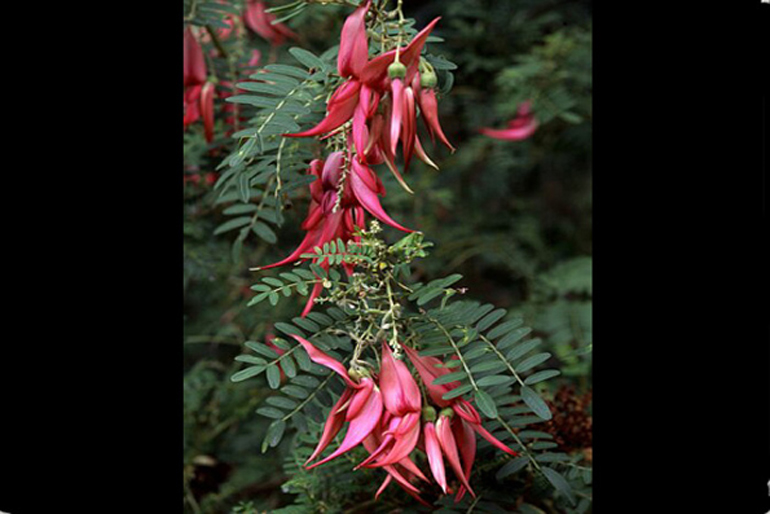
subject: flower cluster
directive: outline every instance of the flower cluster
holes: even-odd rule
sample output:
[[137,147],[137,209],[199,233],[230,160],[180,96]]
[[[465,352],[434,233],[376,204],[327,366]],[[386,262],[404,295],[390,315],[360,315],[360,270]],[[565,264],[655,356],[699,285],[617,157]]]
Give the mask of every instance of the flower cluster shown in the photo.
[[436,167],[424,150],[417,134],[416,112],[418,107],[431,137],[437,137],[454,152],[439,123],[435,90],[437,79],[435,72],[427,61],[419,57],[428,37],[440,18],[434,19],[404,47],[398,46],[368,61],[368,46],[365,18],[371,4],[369,0],[355,10],[347,19],[342,29],[338,59],[338,74],[345,79],[332,94],[327,105],[327,116],[316,126],[303,132],[285,135],[291,137],[309,137],[330,133],[352,119],[352,137],[357,160],[364,165],[386,164],[402,186],[411,192],[395,165],[397,146],[401,141],[405,171],[413,154],[431,166]]
[[[302,255],[340,237],[345,242],[358,242],[355,231],[364,227],[364,210],[384,223],[406,232],[413,232],[391,218],[382,207],[378,196],[385,196],[385,189],[379,176],[372,170],[372,166],[384,163],[404,188],[411,193],[395,163],[397,148],[400,140],[405,171],[413,154],[431,166],[436,167],[424,151],[416,131],[418,107],[430,135],[437,137],[454,152],[439,123],[434,88],[437,82],[436,74],[428,62],[419,57],[429,35],[440,18],[434,19],[405,46],[398,46],[369,60],[366,16],[372,4],[369,0],[361,4],[345,21],[341,34],[337,65],[339,75],[345,79],[331,95],[327,103],[327,116],[314,127],[302,132],[283,135],[287,137],[342,136],[346,150],[333,152],[325,161],[317,159],[310,163],[309,173],[318,177],[310,186],[312,199],[308,215],[301,227],[308,232],[300,245],[287,257],[273,264],[255,269],[264,269],[300,261]],[[322,288],[319,282],[313,290],[303,313],[303,317],[310,311]],[[346,271],[352,274],[352,266],[346,265]]]
[[[421,389],[404,361],[396,358],[389,345],[383,341],[380,357],[381,364],[378,373],[355,360],[349,369],[302,337],[293,335],[294,339],[306,350],[311,360],[330,369],[341,376],[347,387],[329,413],[318,444],[305,465],[308,470],[328,462],[361,444],[370,455],[354,468],[384,468],[387,476],[376,494],[376,499],[393,480],[422,504],[429,505],[420,497],[420,491],[413,483],[419,481],[431,482],[412,459],[419,449],[425,454],[432,476],[445,494],[454,493],[447,478],[445,462],[447,462],[458,482],[456,501],[460,501],[467,491],[475,497],[469,479],[475,458],[476,446],[474,430],[496,447],[513,456],[518,454],[483,428],[479,414],[471,403],[459,397],[446,401],[441,397],[460,384],[454,383],[433,386],[434,379],[449,372],[436,357],[421,357],[412,347],[401,346],[420,377],[423,387],[427,392],[427,398],[423,397]],[[330,444],[347,421],[347,431],[338,448],[326,457],[312,464]]]

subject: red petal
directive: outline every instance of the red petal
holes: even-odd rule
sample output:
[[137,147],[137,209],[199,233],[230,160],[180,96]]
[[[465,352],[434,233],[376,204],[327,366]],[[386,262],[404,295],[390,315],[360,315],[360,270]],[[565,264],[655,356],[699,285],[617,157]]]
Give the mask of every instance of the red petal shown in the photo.
[[530,124],[522,127],[499,130],[488,128],[484,128],[480,129],[480,132],[485,135],[496,139],[512,141],[518,141],[526,139],[533,135],[537,127],[537,123],[534,119]]
[[291,335],[298,343],[302,345],[312,361],[326,367],[339,374],[349,386],[355,389],[361,389],[363,386],[354,382],[349,376],[346,369],[341,363],[314,346],[311,342],[297,335],[291,334]]
[[[376,194],[370,189],[369,189],[356,172],[349,175],[352,192],[364,208],[377,219],[400,230],[407,232],[413,232],[413,230],[403,227],[388,216],[382,207]],[[354,167],[357,162],[354,160]]]
[[337,434],[343,425],[345,418],[345,411],[339,412],[340,408],[348,401],[353,392],[351,388],[346,388],[338,400],[332,408],[326,420],[322,434],[318,444],[313,453],[305,463],[305,466],[316,458],[327,447]]
[[342,152],[338,151],[336,152],[332,152],[327,158],[321,174],[321,182],[324,189],[336,189],[339,184],[339,179],[342,171],[342,167],[344,156]]
[[444,144],[454,153],[455,149],[447,139],[441,127],[438,117],[438,108],[434,90],[429,88],[421,89],[420,98],[420,104],[421,112],[428,128],[432,135],[435,133]]
[[409,413],[404,416],[396,429],[396,438],[389,452],[381,459],[374,463],[367,467],[380,467],[386,465],[391,465],[397,463],[408,456],[416,446],[420,433],[420,412]]
[[446,494],[447,490],[447,486],[443,458],[439,442],[436,436],[435,427],[432,422],[425,422],[423,429],[425,441],[426,453],[431,471],[434,477],[444,493]]
[[189,25],[184,32],[183,63],[184,87],[203,84],[206,80],[207,73],[205,61],[202,49],[199,43],[193,33]]
[[294,262],[300,259],[301,255],[310,251],[316,246],[323,229],[323,225],[319,225],[314,229],[307,233],[305,237],[298,247],[288,256],[280,261],[264,266],[257,267],[251,269],[256,271],[273,268]]
[[[458,418],[452,422],[452,427],[458,447],[460,451],[465,477],[469,480],[472,467],[475,459],[476,449],[476,438],[471,426],[462,419]],[[461,486],[455,499],[455,502],[459,502],[465,494],[466,490],[464,486]]]
[[403,98],[404,93],[402,80],[397,78],[392,80],[391,84],[392,106],[392,110],[390,122],[390,131],[389,135],[390,139],[390,152],[395,155],[397,144],[401,130],[402,119],[404,103]]
[[[379,55],[370,61],[363,68],[360,76],[362,81],[376,89],[383,89],[383,83],[387,78],[387,68],[394,61],[396,50],[394,49]],[[399,55],[399,60],[409,69],[417,61],[427,38],[434,27],[441,17],[438,17],[433,20],[421,31],[417,34],[407,46],[402,48]]]
[[419,136],[415,133],[415,152],[418,158],[428,165],[432,167],[437,170],[439,170],[439,168],[432,160],[427,154],[421,144]]
[[348,16],[341,31],[340,44],[338,55],[338,69],[340,76],[347,77],[351,75],[358,76],[361,72],[368,59],[368,47],[366,35],[365,20],[365,16],[370,7],[371,0],[357,8],[352,14]]
[[[329,111],[327,115],[319,124],[312,128],[303,132],[290,134],[288,133],[282,135],[286,137],[309,137],[330,132],[343,124],[350,119],[353,114],[358,101],[358,88],[355,88],[355,92],[338,101],[328,105]],[[355,84],[361,85],[356,82]]]
[[485,439],[499,449],[513,456],[517,456],[519,454],[508,447],[503,443],[497,439],[490,433],[480,424],[471,424],[471,427],[481,435]]
[[201,100],[201,111],[203,119],[205,139],[209,143],[211,143],[213,139],[214,113],[214,84],[208,81],[202,88],[200,100]]
[[470,486],[461,466],[460,460],[455,439],[450,426],[450,419],[444,416],[439,416],[436,426],[437,437],[444,453],[458,479],[475,498],[476,495]]
[[[380,392],[375,385],[366,403],[357,417],[350,422],[345,437],[337,450],[319,462],[310,466],[306,469],[311,469],[327,462],[335,458],[361,443],[372,431],[378,423],[382,413],[382,400]],[[362,382],[372,380],[369,378],[363,378]],[[355,393],[359,395],[362,391]]]
[[404,171],[407,172],[414,147],[414,140],[416,136],[416,113],[415,108],[414,93],[411,88],[406,88],[404,92],[404,112],[403,125],[401,135],[404,163]]

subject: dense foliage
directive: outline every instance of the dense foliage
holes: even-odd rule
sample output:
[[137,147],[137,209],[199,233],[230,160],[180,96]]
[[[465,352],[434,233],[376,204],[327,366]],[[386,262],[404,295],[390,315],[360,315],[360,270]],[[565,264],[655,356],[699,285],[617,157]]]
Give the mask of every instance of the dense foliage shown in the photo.
[[[590,385],[591,381],[591,4],[573,1],[404,1],[404,33],[411,38],[435,16],[442,16],[426,43],[424,57],[436,74],[441,124],[456,153],[421,138],[439,171],[416,159],[405,173],[400,159],[397,163],[412,194],[382,165],[376,169],[387,193],[381,204],[393,219],[420,232],[407,235],[368,220],[356,245],[336,238],[304,254],[313,264],[253,271],[288,255],[305,235],[299,227],[312,204],[310,159],[325,159],[338,141],[281,136],[310,128],[323,118],[331,92],[341,84],[337,68],[340,29],[357,5],[352,2],[201,2],[185,1],[184,266],[185,318],[185,510],[191,512],[381,512],[426,510],[394,484],[375,501],[374,494],[385,475],[381,469],[352,469],[368,455],[361,446],[311,471],[302,467],[318,442],[331,407],[344,392],[345,382],[312,359],[293,335],[298,335],[344,363],[355,349],[377,370],[379,341],[415,343],[423,356],[440,358],[450,372],[436,384],[454,384],[449,398],[468,398],[482,415],[484,428],[519,454],[511,457],[480,438],[470,482],[477,496],[444,496],[438,484],[419,483],[425,500],[446,512],[590,512],[591,495]],[[484,127],[500,128],[517,117],[528,101],[538,125],[532,135],[517,141],[497,140],[479,132]],[[304,317],[299,314],[317,285],[321,294]],[[193,65],[199,43],[206,70]],[[428,469],[423,454],[415,450],[419,467]],[[371,38],[393,36],[374,30]],[[349,276],[342,263],[358,270]]]

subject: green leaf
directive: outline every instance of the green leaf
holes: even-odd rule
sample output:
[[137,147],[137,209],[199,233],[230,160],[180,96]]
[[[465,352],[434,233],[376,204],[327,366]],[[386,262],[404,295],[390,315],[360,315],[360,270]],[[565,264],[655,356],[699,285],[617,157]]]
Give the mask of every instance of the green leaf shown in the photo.
[[301,399],[306,399],[309,395],[308,391],[302,387],[295,385],[287,385],[280,390],[286,395]]
[[297,373],[296,366],[294,361],[291,357],[291,355],[285,355],[281,360],[281,366],[285,373],[287,377],[291,378],[295,377]]
[[280,410],[273,407],[260,407],[256,412],[261,415],[270,418],[275,419],[279,419],[284,417],[284,412]]
[[434,385],[438,385],[447,384],[454,381],[458,380],[462,380],[466,378],[467,374],[463,371],[456,371],[458,372],[449,373],[445,375],[439,377],[435,379],[432,383]]
[[267,367],[266,374],[267,380],[269,385],[271,389],[276,389],[280,386],[281,376],[280,370],[278,366],[274,364],[272,364]]
[[503,351],[520,340],[532,331],[532,328],[528,327],[523,327],[510,332],[497,342],[496,347],[497,345],[498,350]]
[[299,375],[292,379],[291,382],[298,385],[308,388],[313,388],[317,386],[320,382],[314,377],[307,375]]
[[274,287],[279,288],[284,286],[284,283],[280,280],[276,278],[272,277],[265,277],[261,280],[266,283]]
[[480,321],[478,323],[475,328],[480,332],[482,332],[491,326],[505,315],[508,312],[504,309],[497,309],[486,316]]
[[549,467],[541,467],[541,470],[550,483],[560,492],[567,496],[572,504],[575,505],[575,500],[570,486],[564,477],[560,473]]
[[263,366],[251,366],[233,374],[231,377],[231,382],[239,382],[247,379],[257,375],[264,371],[265,367]]
[[525,456],[514,459],[508,462],[498,470],[495,477],[499,480],[506,477],[519,471],[525,467],[529,461],[529,458]]
[[230,220],[218,226],[214,231],[214,236],[243,226],[251,222],[251,217],[247,216],[242,216]]
[[256,221],[252,227],[253,231],[261,238],[268,243],[273,244],[277,242],[277,237],[274,231],[265,223],[261,221]]
[[474,373],[478,373],[487,371],[491,371],[498,372],[507,369],[506,363],[500,361],[500,360],[495,359],[482,362],[474,365],[470,367],[470,371]]
[[419,297],[417,301],[417,305],[421,306],[427,303],[433,299],[445,293],[443,289],[437,289],[428,292]]
[[262,343],[258,342],[250,341],[246,341],[245,345],[252,350],[260,354],[270,358],[275,359],[279,357],[278,353],[273,349]]
[[547,352],[543,352],[532,356],[522,361],[519,365],[515,367],[516,371],[522,373],[529,370],[542,363],[548,360],[551,356],[551,354]]
[[304,80],[310,76],[306,71],[294,66],[285,65],[279,64],[269,64],[264,67],[265,71],[277,73],[282,75],[286,75]]
[[509,385],[516,381],[516,378],[499,375],[493,375],[480,378],[476,382],[478,386],[482,387],[490,386],[494,386],[504,384]]
[[489,394],[482,390],[478,390],[475,394],[475,403],[479,408],[487,417],[492,418],[497,418],[498,414],[496,405],[494,401]]
[[276,420],[269,426],[264,440],[262,444],[262,453],[266,452],[268,447],[274,447],[279,444],[283,436],[287,424],[281,420]]
[[523,324],[523,318],[518,318],[513,320],[503,323],[497,326],[491,330],[487,333],[487,338],[491,340],[496,338]]
[[553,417],[547,405],[534,390],[526,386],[522,386],[521,391],[522,400],[524,401],[537,416],[545,420],[549,420]]
[[473,388],[471,384],[465,384],[451,390],[443,395],[442,398],[445,400],[449,400],[460,396],[471,391]]
[[542,340],[538,338],[539,339],[533,339],[529,341],[524,342],[516,346],[508,352],[505,356],[508,361],[513,361],[521,357],[528,352],[533,349],[537,346],[542,343]]
[[559,370],[552,369],[548,370],[543,370],[535,373],[530,376],[523,381],[527,385],[532,385],[539,382],[544,381],[561,374]]
[[284,396],[272,396],[265,399],[268,404],[286,409],[293,409],[297,407],[298,403]]
[[254,364],[263,366],[267,366],[267,361],[264,359],[250,355],[245,354],[241,355],[235,357],[235,360],[241,362],[245,362],[250,364]]
[[307,67],[313,69],[324,69],[325,67],[323,61],[312,53],[308,51],[298,47],[289,48],[289,52],[301,63]]

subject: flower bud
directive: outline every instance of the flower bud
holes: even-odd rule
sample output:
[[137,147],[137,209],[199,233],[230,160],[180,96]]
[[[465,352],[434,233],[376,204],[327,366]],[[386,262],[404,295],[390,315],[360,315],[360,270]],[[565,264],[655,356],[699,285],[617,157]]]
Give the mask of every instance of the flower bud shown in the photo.
[[393,63],[388,66],[388,76],[392,79],[399,78],[403,79],[406,75],[406,71],[407,71],[406,67],[402,63],[398,61],[394,61]]

